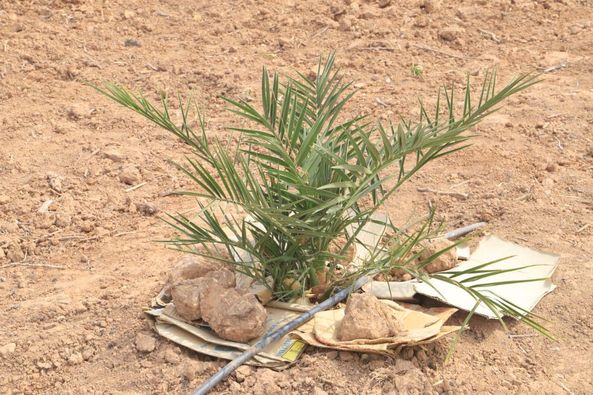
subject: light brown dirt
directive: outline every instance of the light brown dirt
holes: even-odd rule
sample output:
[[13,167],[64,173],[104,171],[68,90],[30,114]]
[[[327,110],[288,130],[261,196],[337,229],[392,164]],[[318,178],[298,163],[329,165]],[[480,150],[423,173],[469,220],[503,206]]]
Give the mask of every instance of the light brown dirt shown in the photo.
[[[219,96],[257,98],[261,66],[285,72],[311,69],[320,55],[335,49],[342,72],[362,89],[348,111],[366,110],[383,119],[414,115],[418,96],[431,105],[438,86],[448,83],[462,84],[467,72],[481,77],[485,68],[497,64],[501,81],[520,71],[565,65],[545,74],[542,83],[508,101],[508,105],[477,128],[472,147],[425,168],[387,207],[392,217],[401,223],[413,212],[424,213],[429,202],[437,206],[451,228],[481,219],[490,221],[490,230],[508,239],[563,255],[554,280],[560,287],[544,299],[535,312],[549,319],[548,327],[558,336],[557,343],[534,335],[522,325],[510,324],[510,338],[496,323],[474,318],[450,364],[442,364],[450,340],[406,350],[395,360],[309,349],[297,365],[283,372],[245,368],[216,388],[216,393],[350,393],[471,394],[492,393],[593,394],[591,367],[593,356],[593,311],[591,246],[593,242],[593,10],[590,1],[559,0],[431,1],[272,1],[120,1],[43,0],[0,2],[0,289],[0,393],[84,394],[89,393],[188,393],[224,364],[157,339],[155,351],[146,337],[139,352],[136,347],[138,333],[150,334],[141,311],[160,287],[179,255],[152,241],[171,237],[172,231],[153,214],[193,209],[193,200],[162,193],[192,185],[167,162],[187,154],[184,146],[167,134],[102,97],[81,82],[113,80],[157,98],[160,93],[192,93],[207,114],[209,135],[229,137],[225,129],[233,120]],[[417,192],[422,187],[468,194],[468,198]],[[422,66],[422,76],[412,76],[412,65]],[[47,213],[37,213],[47,200],[53,200]]]

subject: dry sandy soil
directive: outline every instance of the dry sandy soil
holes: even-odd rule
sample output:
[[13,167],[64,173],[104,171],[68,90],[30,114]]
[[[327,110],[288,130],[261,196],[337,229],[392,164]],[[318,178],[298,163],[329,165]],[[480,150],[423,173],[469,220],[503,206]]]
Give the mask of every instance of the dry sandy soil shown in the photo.
[[[342,72],[361,87],[348,112],[365,111],[384,119],[415,115],[418,96],[431,105],[437,88],[446,83],[462,84],[467,72],[481,79],[485,69],[496,64],[502,81],[521,71],[549,68],[542,83],[509,100],[506,107],[477,128],[473,147],[431,165],[404,188],[387,209],[401,223],[414,211],[423,213],[430,201],[452,228],[481,219],[490,221],[490,231],[526,245],[562,254],[561,263],[553,281],[560,287],[536,308],[559,340],[551,341],[513,323],[509,333],[526,335],[510,337],[496,323],[474,318],[450,364],[442,363],[451,339],[426,347],[405,350],[396,360],[310,349],[294,367],[282,372],[244,369],[216,388],[216,393],[377,393],[442,394],[505,393],[592,394],[593,310],[591,246],[593,242],[593,5],[587,0],[517,0],[425,1],[200,1],[164,0],[160,1],[6,0],[0,2],[0,393],[187,393],[216,371],[224,363],[186,350],[158,338],[153,352],[141,353],[134,347],[137,333],[151,334],[142,313],[179,255],[151,241],[172,236],[171,230],[157,218],[161,213],[189,210],[195,205],[190,198],[162,195],[168,191],[191,185],[167,161],[181,158],[186,151],[173,137],[102,97],[81,82],[117,81],[157,99],[160,93],[192,93],[207,114],[209,135],[225,137],[234,117],[226,111],[220,95],[257,99],[261,66],[284,72],[312,69],[321,55],[335,49]],[[144,185],[128,193],[119,176],[123,168],[136,167],[133,183]],[[468,198],[418,192],[416,188],[428,186],[436,190],[468,193]],[[412,76],[411,65],[421,65],[422,76]],[[46,213],[37,212],[47,200],[54,200]]]

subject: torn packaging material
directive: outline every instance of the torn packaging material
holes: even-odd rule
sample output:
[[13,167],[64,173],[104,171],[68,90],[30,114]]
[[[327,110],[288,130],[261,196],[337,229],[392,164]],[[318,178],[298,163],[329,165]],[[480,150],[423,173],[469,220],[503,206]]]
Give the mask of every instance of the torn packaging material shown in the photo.
[[345,313],[345,308],[324,311],[316,314],[313,320],[294,331],[291,334],[307,343],[316,347],[358,352],[373,353],[391,356],[397,355],[402,347],[428,343],[436,340],[445,335],[460,330],[460,326],[444,326],[444,324],[458,309],[448,307],[440,308],[425,308],[415,305],[398,304],[388,300],[380,300],[389,307],[402,323],[405,331],[391,337],[375,339],[358,339],[346,341],[341,341],[338,336],[339,328]]
[[[225,340],[219,337],[207,326],[187,323],[176,314],[174,306],[170,304],[163,308],[156,308],[145,312],[154,319],[154,329],[162,336],[176,343],[200,353],[223,359],[232,360],[260,339],[258,338],[248,343],[241,343]],[[246,364],[277,369],[285,368],[298,359],[304,350],[306,344],[299,340],[291,338],[287,335],[270,344]],[[271,333],[277,328],[299,316],[299,312],[278,308],[266,307],[268,315],[265,325],[265,333]]]
[[[500,301],[504,300],[513,304],[526,311],[531,311],[544,296],[555,288],[550,279],[558,264],[559,256],[541,252],[501,239],[495,236],[490,236],[481,241],[475,252],[470,257],[468,261],[458,266],[449,272],[439,273],[445,276],[452,276],[456,273],[469,270],[493,261],[482,270],[498,270],[502,273],[463,283],[466,287],[473,287],[483,294]],[[363,288],[365,292],[369,292],[380,298],[399,300],[410,300],[417,293],[433,298],[466,311],[470,311],[476,306],[476,300],[468,293],[462,289],[445,281],[437,279],[432,279],[430,284],[417,281],[410,281],[403,283],[373,281],[367,284]],[[476,314],[492,319],[505,315],[502,310],[492,311],[487,305],[481,304],[474,310]],[[454,278],[458,282],[482,273],[460,274]],[[540,279],[542,281],[527,281]]]

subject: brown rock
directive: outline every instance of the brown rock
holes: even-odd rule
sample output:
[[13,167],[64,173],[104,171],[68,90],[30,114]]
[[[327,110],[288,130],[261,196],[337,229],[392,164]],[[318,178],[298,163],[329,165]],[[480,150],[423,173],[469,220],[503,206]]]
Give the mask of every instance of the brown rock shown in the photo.
[[267,318],[267,312],[254,295],[250,294],[243,295],[233,288],[230,288],[219,294],[215,292],[209,292],[204,299],[201,306],[203,318],[219,336],[225,339],[241,342],[246,342],[262,335],[264,331],[264,325]]
[[236,380],[238,383],[242,383],[246,378],[253,374],[253,370],[250,366],[244,365],[243,365],[236,369],[235,374]]
[[457,40],[465,33],[465,29],[461,27],[457,26],[448,26],[441,30],[440,30],[438,34],[441,39],[448,42],[453,42]]
[[169,348],[164,352],[164,356],[163,356],[165,361],[170,364],[175,365],[179,364],[181,361],[181,359],[179,355],[174,348]]
[[236,284],[236,280],[235,273],[229,270],[225,269],[218,269],[220,270],[211,271],[206,274],[203,278],[212,278],[217,280],[220,285],[224,288],[234,288]]
[[[455,248],[452,248],[434,259],[431,263],[424,267],[424,270],[429,273],[434,273],[450,269],[454,267],[458,264],[458,257]],[[423,262],[431,256],[440,251],[453,245],[451,241],[444,239],[435,239],[424,243],[424,249],[420,254],[420,261]]]
[[55,217],[54,224],[55,225],[61,228],[64,228],[70,225],[72,221],[72,217],[69,215],[65,213],[56,213]]
[[59,193],[63,192],[63,184],[64,178],[58,175],[51,173],[47,176],[48,186],[49,184],[50,188]]
[[112,160],[114,162],[122,162],[126,159],[126,155],[121,152],[115,148],[108,148],[103,152],[103,156],[108,159]]
[[416,27],[427,27],[429,24],[429,18],[424,15],[419,15],[415,20],[413,24]]
[[404,331],[402,323],[394,316],[390,308],[382,303],[375,296],[368,294],[352,294],[349,299],[346,306],[345,315],[338,329],[338,338],[343,341],[358,339],[375,339],[393,336]]
[[214,278],[195,278],[177,283],[171,288],[171,292],[172,300],[178,315],[185,320],[190,321],[198,320],[202,318],[202,302],[206,295],[211,294],[218,295],[223,292],[225,288],[220,285]]
[[171,271],[167,283],[171,286],[179,282],[186,280],[205,276],[209,272],[217,270],[219,268],[213,263],[200,256],[188,254],[182,257]]
[[440,6],[440,0],[423,0],[420,6],[424,11],[428,13],[432,13],[436,11]]
[[16,343],[9,343],[0,347],[0,356],[6,356],[15,352],[16,350]]
[[147,216],[151,216],[156,214],[159,210],[156,204],[147,202],[142,202],[144,203],[140,203],[136,204],[136,207],[137,211],[143,215]]
[[132,185],[137,183],[137,182],[141,180],[141,176],[140,172],[138,168],[134,166],[130,166],[123,168],[119,174],[119,180],[123,183],[128,185]]
[[19,262],[24,260],[25,256],[23,251],[19,244],[13,243],[7,247],[6,254],[7,258],[12,262]]
[[202,374],[205,370],[204,366],[201,362],[197,361],[189,361],[182,364],[184,365],[182,375],[185,379],[191,382]]
[[153,351],[156,347],[156,339],[149,335],[141,332],[136,335],[135,342],[136,349],[140,352],[145,353],[149,353]]
[[75,352],[71,354],[68,359],[68,363],[72,365],[77,365],[83,362],[85,360],[80,352]]

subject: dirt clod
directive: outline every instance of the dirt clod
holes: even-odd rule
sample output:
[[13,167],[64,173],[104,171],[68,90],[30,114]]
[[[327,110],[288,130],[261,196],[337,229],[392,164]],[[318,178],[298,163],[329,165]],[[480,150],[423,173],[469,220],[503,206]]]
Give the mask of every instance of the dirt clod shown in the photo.
[[439,31],[439,37],[443,40],[447,42],[453,42],[462,37],[466,30],[458,26],[448,26]]
[[390,308],[380,302],[378,298],[370,294],[352,294],[348,300],[345,311],[345,315],[338,330],[338,338],[343,341],[359,339],[376,339],[394,336],[404,331],[402,324],[393,315]]
[[164,353],[163,357],[166,362],[170,364],[175,365],[179,364],[181,362],[181,358],[178,352],[173,348],[168,348]]
[[143,202],[141,203],[137,203],[136,206],[137,211],[143,215],[148,216],[152,216],[156,214],[159,210],[157,205],[153,203],[147,202]]
[[15,243],[11,243],[8,247],[6,251],[6,257],[12,262],[19,262],[24,260],[25,259],[25,255],[20,245]]
[[0,356],[2,356],[4,357],[15,352],[16,350],[16,343],[9,343],[0,347]]
[[134,166],[128,166],[123,168],[119,174],[119,180],[123,183],[128,185],[132,185],[138,183],[141,179],[141,174],[138,168]]
[[108,148],[103,152],[103,156],[108,159],[112,160],[114,162],[122,162],[126,159],[126,155],[119,150],[115,148]]
[[145,333],[141,332],[136,335],[135,341],[135,345],[137,350],[142,353],[149,353],[155,350],[157,342],[155,338]]
[[267,313],[265,309],[259,302],[255,296],[251,294],[243,295],[233,288],[230,288],[219,294],[213,292],[209,293],[203,301],[201,308],[204,319],[218,335],[225,339],[241,342],[245,342],[255,338],[263,334]]

